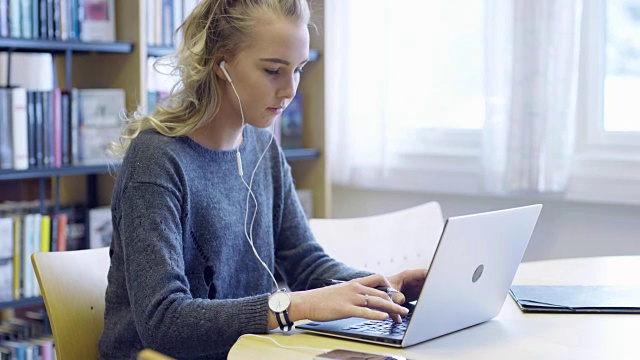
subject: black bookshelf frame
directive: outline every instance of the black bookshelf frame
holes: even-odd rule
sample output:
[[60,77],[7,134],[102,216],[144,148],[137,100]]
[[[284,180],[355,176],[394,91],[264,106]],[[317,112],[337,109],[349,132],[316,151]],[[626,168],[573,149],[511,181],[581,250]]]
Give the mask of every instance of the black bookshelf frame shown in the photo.
[[73,53],[120,53],[124,54],[133,52],[133,43],[120,41],[112,42],[95,42],[67,41],[36,39],[4,38],[0,38],[0,51],[21,52],[42,52],[58,54],[70,51]]
[[[0,181],[17,180],[45,178],[65,176],[94,175],[117,172],[118,164],[90,164],[86,165],[82,164],[80,165],[72,165],[55,168],[37,167],[24,170],[0,170]],[[305,148],[299,149],[284,149],[285,155],[288,161],[297,161],[315,159],[321,155],[319,149]]]

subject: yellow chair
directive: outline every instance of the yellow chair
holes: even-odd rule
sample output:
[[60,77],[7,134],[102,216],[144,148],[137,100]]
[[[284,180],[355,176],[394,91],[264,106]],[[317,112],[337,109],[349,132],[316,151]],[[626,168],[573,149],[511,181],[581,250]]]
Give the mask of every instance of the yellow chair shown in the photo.
[[151,349],[144,349],[137,354],[136,360],[175,360],[174,358],[170,357],[158,352]]
[[103,329],[104,322],[105,295],[107,284],[107,274],[110,266],[109,247],[95,249],[60,252],[45,252],[32,254],[31,259],[37,277],[48,314],[52,329],[57,356],[58,360],[77,359],[98,359],[98,340]]
[[337,260],[355,268],[382,274],[387,276],[395,274],[407,269],[421,268],[428,267],[435,252],[444,224],[440,206],[437,202],[429,202],[413,207],[380,215],[342,219],[310,219],[309,224],[316,239],[328,254]]

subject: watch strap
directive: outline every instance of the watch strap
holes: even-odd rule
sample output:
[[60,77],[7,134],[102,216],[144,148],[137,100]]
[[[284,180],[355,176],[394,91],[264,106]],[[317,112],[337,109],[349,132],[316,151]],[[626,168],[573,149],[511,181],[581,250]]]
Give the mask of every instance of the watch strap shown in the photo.
[[275,315],[281,330],[287,332],[292,330],[293,324],[289,319],[287,310],[282,311],[284,312],[276,312]]

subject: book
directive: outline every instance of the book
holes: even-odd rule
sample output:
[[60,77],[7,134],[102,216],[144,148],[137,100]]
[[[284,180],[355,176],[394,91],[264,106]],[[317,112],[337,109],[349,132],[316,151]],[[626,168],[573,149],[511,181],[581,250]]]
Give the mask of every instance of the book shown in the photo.
[[9,25],[9,33],[10,37],[17,38],[21,38],[22,36],[21,18],[20,11],[20,0],[9,0],[9,14],[8,12],[9,17],[8,21]]
[[124,124],[120,114],[125,109],[125,94],[123,89],[81,89],[79,92],[79,100],[78,113],[80,126],[79,141],[79,160],[84,163],[108,163],[107,152],[109,143],[118,140]]
[[33,287],[32,280],[33,279],[32,275],[33,269],[30,263],[29,257],[33,253],[34,231],[34,220],[35,216],[32,214],[26,214],[23,219],[23,228],[22,249],[21,253],[22,257],[21,262],[21,272],[22,292],[22,296],[26,298],[33,296],[32,291]]
[[111,211],[109,207],[101,207],[99,208],[94,208],[89,210],[89,248],[97,248],[109,246],[111,241],[112,233],[112,224]]
[[8,54],[4,52],[0,52],[0,82],[0,87],[22,87],[30,90],[49,91],[54,88],[53,56],[49,53],[20,53],[16,52],[11,54],[11,67],[9,70],[11,84],[8,84],[7,70],[8,68]]
[[11,89],[5,88],[0,88],[0,169],[9,169],[13,168],[13,143],[11,127],[12,108]]
[[0,0],[0,37],[9,37],[9,0]]
[[586,313],[611,314],[619,314],[640,313],[640,286],[554,286],[532,285],[513,285],[509,293],[523,312],[540,313],[565,313],[582,314]]
[[115,10],[115,0],[83,0],[83,10],[80,21],[80,39],[83,41],[96,41],[111,42],[116,41]]
[[13,299],[13,247],[14,235],[13,218],[0,218],[0,302],[5,302]]
[[40,252],[50,252],[51,228],[51,217],[48,215],[42,215],[41,224],[40,249],[39,247]]
[[55,245],[52,244],[52,251],[67,251],[67,233],[68,215],[64,213],[59,213],[61,214],[56,214],[57,230]]
[[302,95],[298,92],[281,115],[280,124],[280,144],[283,149],[288,149],[303,148],[303,116]]
[[31,21],[32,21],[32,8],[31,10],[32,2],[29,0],[19,0],[20,2],[21,33],[23,38],[29,39],[33,38],[33,29]]
[[12,139],[13,169],[18,170],[23,170],[29,167],[29,157],[28,147],[29,147],[27,110],[27,92],[25,88],[13,88],[11,91],[11,123]]
[[16,300],[22,298],[23,292],[21,281],[21,269],[22,249],[21,245],[23,237],[24,231],[23,225],[23,221],[22,217],[14,217],[14,224],[13,261],[13,299]]

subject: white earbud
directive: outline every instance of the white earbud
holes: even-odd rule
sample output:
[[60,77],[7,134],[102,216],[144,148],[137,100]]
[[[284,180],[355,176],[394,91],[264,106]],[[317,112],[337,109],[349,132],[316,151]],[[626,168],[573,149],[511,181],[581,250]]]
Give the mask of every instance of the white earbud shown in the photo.
[[231,83],[233,82],[225,67],[225,61],[222,61],[219,66],[221,66],[220,67],[228,81]]

